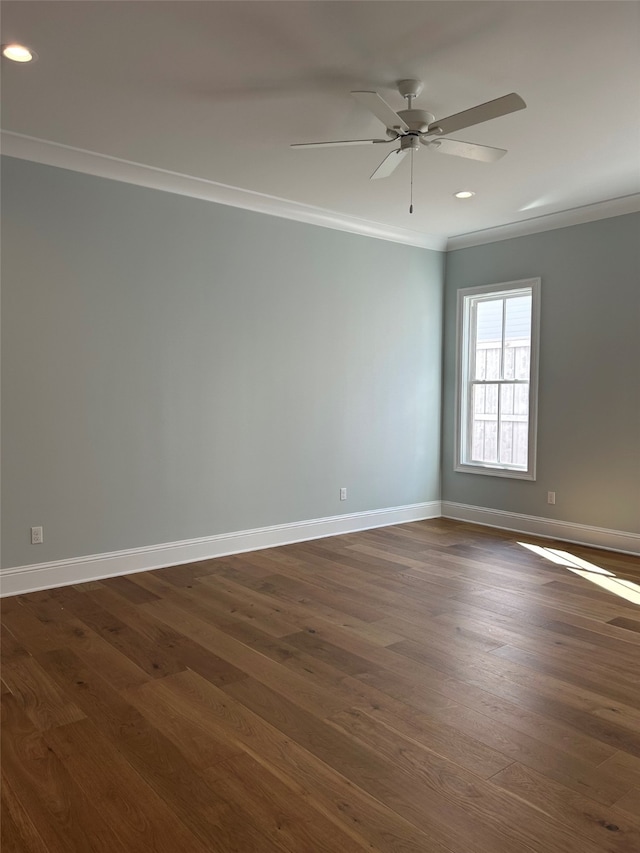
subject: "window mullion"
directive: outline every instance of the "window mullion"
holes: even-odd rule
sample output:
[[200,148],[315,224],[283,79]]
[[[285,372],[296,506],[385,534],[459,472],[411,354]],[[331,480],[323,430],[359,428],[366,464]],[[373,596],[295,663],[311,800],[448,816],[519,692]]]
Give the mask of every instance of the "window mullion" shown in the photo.
[[499,382],[497,386],[497,462],[501,465],[501,449],[502,427],[501,421],[502,389],[502,383],[505,377],[505,345],[506,323],[506,306],[507,300],[506,298],[502,300],[501,346],[500,349],[500,357]]
[[506,305],[507,299],[502,299],[502,314],[501,337],[500,360],[500,365],[499,376],[500,380],[504,380],[505,350],[505,340],[506,318]]
[[469,383],[468,388],[467,408],[465,445],[466,461],[472,460],[474,408],[475,403],[473,389],[473,381],[476,377],[477,365],[476,361],[477,355],[477,300],[472,300],[470,314],[469,345],[468,374]]

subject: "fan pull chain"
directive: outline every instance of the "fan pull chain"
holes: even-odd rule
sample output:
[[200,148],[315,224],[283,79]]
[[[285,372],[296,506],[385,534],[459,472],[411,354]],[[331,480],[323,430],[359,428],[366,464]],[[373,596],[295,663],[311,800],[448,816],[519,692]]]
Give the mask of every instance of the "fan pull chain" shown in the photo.
[[410,163],[410,202],[409,213],[413,215],[413,173],[414,151],[412,147],[410,154],[411,154]]

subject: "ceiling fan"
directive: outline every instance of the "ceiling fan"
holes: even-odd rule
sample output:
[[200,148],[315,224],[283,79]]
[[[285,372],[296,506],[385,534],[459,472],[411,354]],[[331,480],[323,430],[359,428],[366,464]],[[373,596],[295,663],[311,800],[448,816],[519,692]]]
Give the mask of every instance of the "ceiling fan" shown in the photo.
[[413,101],[423,89],[421,81],[410,79],[399,81],[397,85],[399,92],[407,101],[407,109],[397,112],[375,91],[352,91],[351,95],[363,106],[370,110],[385,126],[387,138],[346,140],[292,144],[293,148],[312,148],[357,145],[399,143],[399,147],[390,152],[371,175],[370,180],[388,177],[408,154],[420,150],[421,144],[438,152],[492,163],[505,155],[507,150],[443,137],[453,132],[526,108],[526,104],[518,94],[512,93],[445,118],[436,120],[434,115],[424,110],[413,109]]

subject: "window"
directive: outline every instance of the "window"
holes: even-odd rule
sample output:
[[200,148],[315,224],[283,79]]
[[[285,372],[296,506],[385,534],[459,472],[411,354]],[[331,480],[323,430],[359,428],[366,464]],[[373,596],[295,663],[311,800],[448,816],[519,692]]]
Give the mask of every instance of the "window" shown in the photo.
[[458,291],[458,338],[456,470],[498,476],[534,480],[535,474],[540,278],[482,287],[469,288]]

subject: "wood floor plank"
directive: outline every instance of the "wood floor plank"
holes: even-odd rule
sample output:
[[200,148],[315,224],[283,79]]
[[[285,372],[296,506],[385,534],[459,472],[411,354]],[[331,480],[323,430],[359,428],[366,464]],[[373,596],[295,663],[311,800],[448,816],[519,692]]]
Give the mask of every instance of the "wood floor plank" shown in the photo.
[[640,620],[621,616],[608,620],[608,624],[625,629],[640,634]]
[[47,853],[51,848],[47,845],[35,826],[29,813],[16,796],[9,780],[3,772],[0,787],[1,810],[0,819],[0,848],[7,853]]
[[[100,811],[117,836],[120,848],[131,853],[146,853],[151,850],[160,853],[174,853],[178,850],[187,850],[202,853],[207,849],[166,806],[165,802],[141,777],[112,743],[102,735],[94,723],[86,719],[80,722],[47,731],[45,740],[89,799],[100,804]],[[98,765],[100,773],[94,772]]]
[[482,688],[454,678],[450,678],[441,684],[440,689],[450,700],[452,709],[460,706],[489,719],[494,726],[498,726],[503,732],[516,732],[531,738],[529,742],[536,752],[540,752],[540,744],[561,757],[565,754],[589,765],[598,766],[617,752],[616,748],[578,730],[568,722],[546,713],[544,708],[532,710],[527,702],[528,694],[524,696],[524,703],[518,705],[517,694],[511,692],[508,699]]
[[[216,728],[205,724],[199,718],[195,723],[190,715],[184,713],[183,702],[172,693],[155,689],[131,689],[121,693],[127,702],[137,709],[155,728],[172,741],[193,767],[199,770],[205,770],[241,754],[241,750],[221,736]],[[158,684],[167,685],[166,679]],[[184,675],[193,674],[188,672]]]
[[318,659],[325,661],[347,675],[355,675],[378,668],[375,664],[340,646],[318,637],[316,632],[305,631],[292,634],[286,638],[288,643]]
[[112,613],[91,600],[91,593],[83,594],[66,586],[54,593],[64,607],[84,623],[99,636],[127,657],[148,674],[154,677],[159,677],[179,671],[185,667],[170,652],[149,641],[139,632],[122,621]]
[[2,844],[11,853],[174,853],[490,853],[635,853],[640,847],[640,621],[638,607],[545,558],[549,550],[639,584],[640,559],[442,519],[349,534],[2,599]]
[[356,732],[365,723],[371,725],[372,721],[386,728],[399,740],[406,741],[406,748],[411,749],[413,745],[424,748],[449,761],[485,779],[489,778],[512,763],[512,758],[491,748],[451,726],[444,725],[417,711],[398,702],[391,707],[354,707],[328,718],[334,724],[346,731]]
[[[437,651],[433,651],[407,641],[394,647],[419,664],[424,664],[449,676],[478,687],[536,710],[544,708],[546,713],[555,718],[569,722],[578,730],[602,740],[617,749],[621,749],[640,756],[640,732],[632,725],[625,724],[628,713],[634,714],[632,709],[618,698],[608,696],[608,685],[604,684],[597,692],[577,683],[575,679],[568,683],[561,677],[527,668],[523,662],[496,657],[505,647],[474,658],[464,655],[456,661]],[[605,705],[618,715],[618,723],[608,721],[604,726],[599,715],[592,713]],[[632,698],[636,689],[629,687],[628,693]]]
[[[180,632],[172,629],[139,607],[121,599],[111,588],[102,583],[90,593],[91,599],[143,636],[155,649],[160,649],[177,662],[177,671],[181,671],[187,667],[198,672],[204,677],[217,684],[223,684],[246,677],[245,673],[190,639]],[[160,600],[158,596],[137,603],[146,603],[150,600]]]
[[[18,605],[8,610],[3,607],[2,618],[3,625],[15,639],[19,643],[32,655],[42,651],[54,650],[63,646],[65,642],[61,639],[58,622],[43,622],[36,617],[29,606],[25,605],[24,601],[30,600],[32,596],[16,596],[14,600]],[[12,599],[1,599],[2,602]],[[63,616],[61,621],[65,621]]]
[[4,666],[4,663],[13,662],[18,659],[28,657],[29,653],[26,649],[16,638],[4,623],[0,627],[0,661]]
[[276,589],[281,594],[287,594],[294,601],[308,600],[313,602],[317,601],[326,605],[341,614],[342,618],[349,616],[357,618],[365,622],[374,622],[383,617],[383,612],[365,603],[341,595],[329,585],[321,582],[317,583],[313,577],[295,577],[281,573],[275,573],[262,581],[268,588]]
[[[119,848],[118,841],[111,828],[103,819],[98,805],[93,803],[86,797],[50,747],[22,710],[13,696],[9,694],[2,697],[2,757],[3,771],[23,809],[28,815],[35,831],[52,853],[107,853]],[[22,818],[22,828],[27,829]],[[26,848],[24,853],[32,853]]]
[[327,691],[320,688],[263,655],[226,634],[206,621],[206,613],[196,616],[187,611],[196,609],[194,602],[186,602],[186,609],[163,601],[142,605],[163,621],[221,657],[248,675],[267,680],[285,694],[295,696],[302,706],[329,713],[334,712],[343,706],[343,700],[338,700]]
[[631,790],[615,803],[615,807],[623,811],[629,816],[633,816],[634,820],[637,820],[640,813],[640,786]]
[[257,582],[244,578],[235,570],[224,570],[223,576],[241,588],[251,590],[280,611],[287,619],[299,628],[305,630],[310,626],[310,619],[315,624],[319,622],[327,627],[331,626],[344,628],[368,641],[373,642],[377,645],[385,645],[398,641],[403,638],[381,627],[382,619],[368,622],[307,597],[300,597],[278,586],[273,577],[262,578]]
[[[595,663],[608,675],[616,674],[625,681],[640,680],[640,672],[635,673],[635,665],[640,652],[622,640],[595,635],[587,630],[582,632],[574,627],[571,631],[563,630],[564,623],[546,623],[540,626],[529,623],[523,623],[507,617],[486,618],[447,612],[433,617],[433,630],[438,629],[447,636],[459,636],[482,644],[488,650],[504,645],[511,645],[527,651],[542,652],[549,657],[582,664],[588,663],[590,669]],[[415,633],[408,639],[416,639]]]
[[[558,849],[591,851],[595,853],[599,848],[581,841],[575,842],[571,835],[566,833],[561,814],[553,815],[546,827],[548,835],[545,842],[543,832],[538,828],[535,839],[529,836],[525,829],[528,820],[535,826],[536,820],[507,789],[506,796],[496,791],[493,781],[487,785],[479,784],[477,776],[434,752],[428,747],[420,747],[416,742],[402,737],[388,727],[381,727],[372,717],[356,712],[347,712],[333,717],[330,721],[353,735],[359,740],[392,759],[398,765],[428,781],[430,787],[447,790],[450,799],[456,800],[456,792],[464,792],[461,802],[466,802],[468,810],[473,811],[479,823],[490,815],[492,823],[500,825],[505,835],[511,837],[514,849],[525,843],[536,849],[538,840],[549,849],[552,844]],[[468,802],[473,791],[473,809]],[[513,832],[517,823],[519,831]]]
[[522,798],[545,814],[563,823],[580,836],[591,839],[600,850],[610,853],[634,853],[640,849],[640,814],[636,814],[635,820],[626,815],[616,806],[604,806],[580,794],[573,792],[543,775],[515,763],[493,776],[493,783]]
[[[247,680],[224,688],[227,693],[321,760],[331,761],[332,766],[358,786],[367,790],[410,822],[416,822],[419,809],[423,823],[454,850],[459,850],[463,844],[468,846],[471,836],[471,822],[466,814],[438,792],[429,788],[416,776],[397,768],[391,760],[346,735],[341,735],[338,731],[254,680]],[[476,826],[475,840],[477,851],[508,850],[507,840],[498,833],[487,831],[487,838],[482,838]]]
[[226,585],[234,590],[236,595],[258,596],[291,624],[302,630],[306,630],[310,625],[310,615],[314,623],[319,622],[326,627],[334,627],[343,628],[367,641],[376,645],[385,646],[404,638],[382,627],[382,619],[371,622],[366,622],[355,617],[340,613],[330,608],[319,608],[314,602],[312,615],[304,602],[290,600],[280,595],[274,590],[268,590],[263,586],[257,589],[246,583],[246,579],[236,570],[226,570],[223,575]]
[[[352,737],[340,738],[339,757],[333,756],[332,763],[340,765],[341,772],[358,784],[367,788],[409,820],[416,820],[417,808],[422,813],[427,812],[446,842],[457,849],[463,844],[478,851],[548,850],[552,838],[557,850],[579,853],[597,853],[597,848],[576,839],[559,824],[547,826],[546,832],[542,832],[535,819],[534,811],[511,799],[503,796],[480,780],[431,754],[428,760],[415,749],[403,749],[399,746],[386,749],[380,739]],[[327,736],[326,727],[262,685],[248,680],[228,686],[225,690],[320,758],[324,755],[331,738]]]
[[[528,594],[529,606],[536,605],[548,608],[550,612],[556,612],[556,618],[560,618],[563,611],[606,621],[617,617],[622,613],[630,617],[638,608],[610,592],[601,596],[599,589],[594,597],[589,598],[580,594],[563,590],[563,595],[558,595],[558,590],[545,592],[547,584]],[[517,591],[501,590],[483,590],[459,594],[454,597],[460,600],[477,603],[489,610],[495,609],[499,613],[501,606],[513,607],[516,611],[523,609],[523,600]],[[589,583],[583,580],[583,584]]]
[[630,787],[640,787],[640,758],[637,757],[624,751],[617,751],[615,754],[606,760],[599,766],[598,770],[602,772],[609,772],[615,774],[622,782]]
[[99,591],[100,589],[105,587],[117,593],[131,603],[136,604],[144,603],[151,600],[157,600],[159,596],[154,593],[144,589],[129,578],[125,577],[116,577],[102,580],[97,586],[93,587],[89,590],[83,588],[83,592]]
[[[185,754],[131,705],[114,692],[97,674],[90,671],[73,654],[63,651],[53,651],[42,655],[55,675],[56,679],[77,697],[77,703],[100,728],[106,731],[108,737],[143,779],[198,839],[207,847],[216,834],[228,831],[232,818],[228,804],[216,795],[215,788],[188,760]],[[238,823],[247,851],[259,851],[259,832],[251,823],[247,814]],[[277,849],[265,842],[265,851]]]
[[4,664],[2,672],[3,680],[20,706],[31,720],[37,729],[42,730],[63,725],[85,718],[85,714],[61,692],[42,666],[33,657],[26,657]]
[[623,704],[638,708],[640,704],[640,682],[637,673],[630,669],[626,679],[623,673],[618,674],[615,667],[598,666],[596,655],[590,663],[588,654],[575,651],[568,656],[557,653],[554,657],[542,645],[537,651],[530,651],[519,646],[503,645],[490,651],[495,656],[521,665],[543,675],[548,675],[585,690],[603,694]]
[[205,577],[194,589],[193,595],[197,597],[200,604],[208,607],[218,623],[222,626],[238,621],[248,623],[264,633],[276,637],[284,636],[295,630],[295,624],[290,623],[258,596],[243,594],[229,588],[222,579],[212,578],[210,587]]
[[147,694],[148,700],[168,709],[179,718],[239,745],[260,764],[297,792],[313,807],[318,809],[359,843],[365,841],[370,849],[384,851],[402,850],[408,853],[463,853],[462,849],[445,846],[441,839],[408,821],[371,794],[342,775],[332,765],[320,759],[230,695],[191,672],[184,672],[144,686],[135,692]]
[[52,650],[66,648],[73,651],[90,666],[99,671],[116,689],[125,688],[146,682],[151,677],[128,657],[89,628],[85,623],[74,617],[66,617],[63,621],[57,622],[54,627],[49,627],[49,634],[56,637]]
[[[465,705],[452,703],[444,710],[435,706],[425,709],[426,713],[436,721],[444,725],[450,725],[491,748],[531,768],[543,773],[580,792],[587,792],[592,797],[605,804],[612,804],[630,787],[627,779],[567,753],[556,744],[550,746],[545,743],[538,729],[531,735],[496,721],[491,717]],[[413,697],[409,696],[407,700],[410,704],[415,705]],[[611,750],[605,745],[609,755]]]
[[339,828],[301,796],[289,788],[247,753],[208,770],[208,776],[214,780],[216,788],[234,809],[248,809],[257,821],[266,837],[290,850],[312,850],[316,853],[363,853],[371,845],[356,842],[351,836]]
[[551,626],[556,633],[563,631],[568,634],[574,633],[576,628],[589,634],[589,640],[592,634],[598,635],[594,642],[600,644],[600,637],[612,638],[628,644],[640,645],[640,636],[596,618],[592,618],[576,613],[541,606],[531,607],[513,606],[495,601],[489,607],[485,607],[481,601],[463,601],[451,597],[435,616],[443,614],[458,614],[481,620],[507,625],[516,624],[542,627]]

